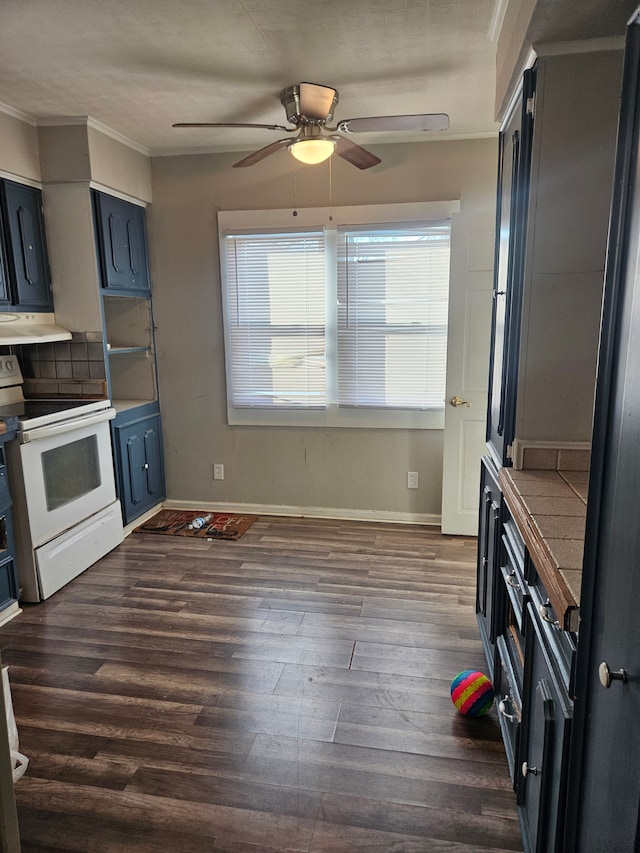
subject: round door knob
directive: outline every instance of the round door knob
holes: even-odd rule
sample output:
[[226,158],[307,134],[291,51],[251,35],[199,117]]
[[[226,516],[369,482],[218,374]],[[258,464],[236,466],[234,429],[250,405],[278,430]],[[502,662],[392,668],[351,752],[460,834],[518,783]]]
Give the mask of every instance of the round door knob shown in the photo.
[[610,688],[612,681],[618,680],[627,683],[627,674],[625,670],[621,669],[617,671],[612,671],[609,667],[607,663],[603,661],[600,664],[598,669],[599,679],[601,683],[605,688]]
[[463,400],[456,395],[450,398],[449,402],[451,406],[456,407],[462,406],[471,407],[471,402]]
[[527,765],[529,764],[525,761],[524,761],[521,768],[522,775],[526,778],[528,774],[537,775],[539,771],[538,768]]

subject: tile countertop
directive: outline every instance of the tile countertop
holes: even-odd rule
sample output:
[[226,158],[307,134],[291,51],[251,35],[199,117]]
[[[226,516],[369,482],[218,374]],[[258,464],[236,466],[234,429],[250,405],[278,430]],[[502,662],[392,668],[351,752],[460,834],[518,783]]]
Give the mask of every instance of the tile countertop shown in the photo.
[[588,482],[588,472],[573,470],[546,470],[502,468],[499,473],[499,482],[511,513],[518,526],[544,586],[556,616],[566,629],[577,630],[579,612]]

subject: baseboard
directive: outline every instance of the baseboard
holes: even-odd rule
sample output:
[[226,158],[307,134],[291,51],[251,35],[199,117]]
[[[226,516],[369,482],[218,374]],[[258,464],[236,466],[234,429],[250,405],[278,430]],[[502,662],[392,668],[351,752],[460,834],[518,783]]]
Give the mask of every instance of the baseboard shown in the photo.
[[163,508],[163,503],[159,503],[149,510],[142,514],[124,527],[123,533],[125,538],[139,526],[152,517]]
[[19,606],[18,602],[14,602],[6,608],[0,612],[0,627],[4,625],[12,619],[18,615],[23,612]]
[[[162,507],[169,509],[199,509],[217,512],[299,517],[325,518],[329,519],[419,525],[440,526],[441,518],[440,514],[411,513],[326,507],[271,505],[236,503],[166,500]],[[138,518],[135,526],[143,522]]]

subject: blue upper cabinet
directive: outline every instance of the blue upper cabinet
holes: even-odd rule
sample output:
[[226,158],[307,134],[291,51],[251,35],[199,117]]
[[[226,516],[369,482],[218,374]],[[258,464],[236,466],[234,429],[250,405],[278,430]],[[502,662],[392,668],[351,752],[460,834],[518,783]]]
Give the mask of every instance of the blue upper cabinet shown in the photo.
[[4,219],[2,210],[0,205],[0,310],[2,310],[11,302],[10,292],[9,277],[5,244],[3,239],[4,227]]
[[53,311],[53,305],[42,208],[42,195],[39,189],[9,181],[3,181],[0,190],[2,205],[2,228],[6,249],[5,254],[0,248],[0,310]]
[[143,207],[95,191],[93,195],[98,249],[102,286],[110,290],[133,294],[148,293],[150,289],[146,239],[145,212]]
[[524,76],[521,88],[503,122],[499,136],[497,215],[493,298],[492,337],[489,383],[489,398],[487,422],[487,442],[492,456],[498,465],[510,465],[509,453],[515,432],[516,404],[521,317],[524,280],[524,267],[533,131],[533,108],[535,89],[535,70],[527,70]]

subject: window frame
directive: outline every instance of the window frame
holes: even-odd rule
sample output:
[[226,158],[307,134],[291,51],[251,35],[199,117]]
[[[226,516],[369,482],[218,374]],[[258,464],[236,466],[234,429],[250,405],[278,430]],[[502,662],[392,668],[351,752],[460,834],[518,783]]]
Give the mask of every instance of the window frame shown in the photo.
[[[226,236],[231,233],[266,231],[277,229],[302,231],[324,229],[327,244],[335,249],[338,228],[354,226],[372,227],[392,224],[414,226],[422,222],[450,219],[461,210],[459,200],[448,201],[314,208],[272,210],[218,211],[218,232],[220,252],[220,287],[224,332],[226,382],[229,389],[231,368],[227,356],[230,343],[230,334],[226,288]],[[329,428],[444,429],[444,399],[442,410],[423,410],[380,408],[352,408],[330,403],[323,409],[303,409],[237,408],[232,405],[227,394],[227,421],[231,425],[280,426]],[[325,292],[325,310],[327,334],[327,352],[331,351],[337,331],[336,281]],[[337,368],[334,380],[327,374],[328,396],[329,400],[337,398],[332,382],[337,383]]]

